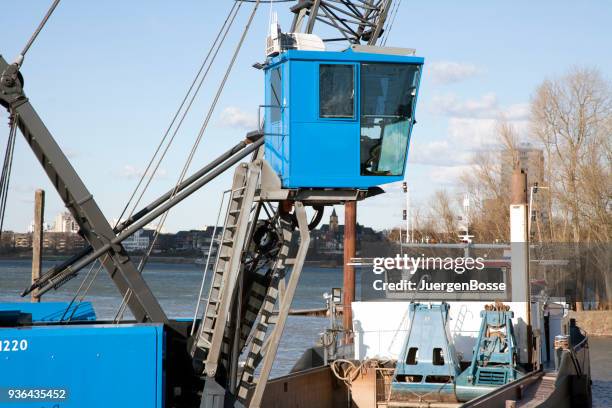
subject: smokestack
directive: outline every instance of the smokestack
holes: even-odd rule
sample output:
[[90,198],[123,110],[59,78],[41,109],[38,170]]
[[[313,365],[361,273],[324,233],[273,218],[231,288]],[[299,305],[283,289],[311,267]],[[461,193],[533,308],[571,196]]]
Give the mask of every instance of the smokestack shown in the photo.
[[528,204],[527,189],[527,175],[520,167],[516,166],[513,172],[511,182],[511,204]]

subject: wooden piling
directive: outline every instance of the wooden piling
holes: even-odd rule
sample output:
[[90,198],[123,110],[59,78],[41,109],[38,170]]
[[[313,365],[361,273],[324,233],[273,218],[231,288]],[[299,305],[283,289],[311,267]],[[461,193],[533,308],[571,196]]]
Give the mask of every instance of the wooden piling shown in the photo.
[[353,343],[353,336],[350,334],[352,330],[352,307],[351,305],[355,298],[355,271],[354,266],[349,265],[356,254],[356,201],[347,201],[345,205],[344,238],[344,257],[343,290],[343,328],[347,334],[345,337],[345,343]]
[[[43,234],[44,212],[44,199],[45,195],[44,190],[38,189],[35,194],[34,224],[32,242],[32,283],[39,279],[41,274],[42,264]],[[33,290],[31,296],[31,301],[36,303],[40,302],[40,297],[38,294],[38,290]]]

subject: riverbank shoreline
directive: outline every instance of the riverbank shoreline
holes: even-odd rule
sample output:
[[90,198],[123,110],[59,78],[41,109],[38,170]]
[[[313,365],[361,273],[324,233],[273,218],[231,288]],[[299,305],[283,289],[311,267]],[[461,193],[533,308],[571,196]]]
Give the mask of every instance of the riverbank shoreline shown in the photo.
[[[166,264],[200,264],[195,261],[203,259],[201,258],[189,256],[184,257],[178,256],[151,256],[149,259],[150,262]],[[305,263],[306,266],[327,269],[335,269],[340,268],[343,266],[334,262],[318,260],[307,261]],[[4,255],[0,256],[0,261],[31,261],[31,254],[25,253],[22,255]],[[45,255],[42,261],[53,262],[60,262],[69,258],[69,256],[63,255]],[[138,255],[131,255],[131,258],[137,262],[142,258]]]
[[[149,262],[168,264],[196,264],[196,257],[173,257],[153,256],[149,258]],[[5,261],[31,261],[31,256],[29,253],[28,255],[20,256],[10,255],[12,256],[1,256],[0,260]],[[60,262],[65,260],[69,258],[69,256],[61,255],[48,255],[43,257],[43,261],[50,262]],[[132,255],[131,257],[135,262],[139,261],[141,257]]]
[[590,310],[586,311],[569,311],[569,318],[575,318],[579,327],[585,331],[586,331],[589,336],[606,337],[612,337],[612,310]]

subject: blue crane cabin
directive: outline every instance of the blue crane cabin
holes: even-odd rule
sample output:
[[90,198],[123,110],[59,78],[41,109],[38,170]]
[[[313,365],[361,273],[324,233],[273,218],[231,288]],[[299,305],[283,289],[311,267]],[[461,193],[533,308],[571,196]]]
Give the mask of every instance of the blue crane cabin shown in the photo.
[[[385,54],[386,49],[363,47],[356,51],[350,48],[345,51],[316,51],[288,50],[268,60],[265,68],[265,158],[279,176],[284,188],[367,188],[403,179],[411,131],[415,120],[415,110],[422,68],[424,59],[392,49]],[[373,52],[362,52],[363,48]]]

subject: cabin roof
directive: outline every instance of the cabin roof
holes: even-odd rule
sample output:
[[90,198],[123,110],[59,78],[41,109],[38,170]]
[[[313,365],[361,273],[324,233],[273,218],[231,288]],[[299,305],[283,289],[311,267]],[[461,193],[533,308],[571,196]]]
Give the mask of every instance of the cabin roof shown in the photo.
[[382,62],[395,63],[418,64],[422,65],[424,62],[424,58],[410,55],[400,55],[396,53],[389,54],[379,53],[356,52],[349,48],[343,51],[315,51],[293,50],[288,50],[270,59],[266,69],[291,60],[352,62]]

